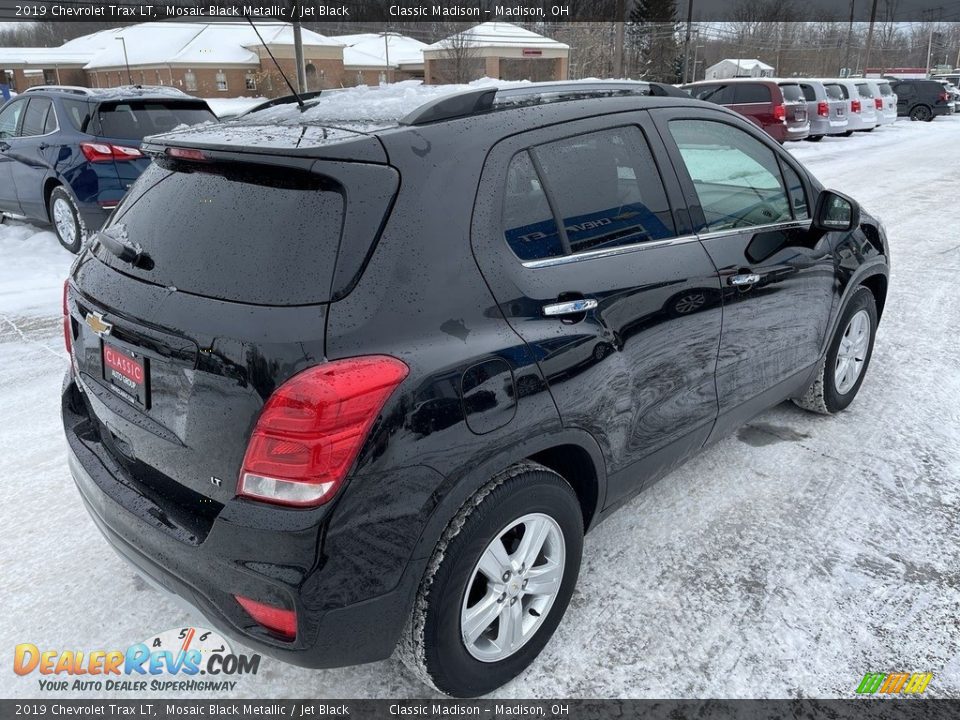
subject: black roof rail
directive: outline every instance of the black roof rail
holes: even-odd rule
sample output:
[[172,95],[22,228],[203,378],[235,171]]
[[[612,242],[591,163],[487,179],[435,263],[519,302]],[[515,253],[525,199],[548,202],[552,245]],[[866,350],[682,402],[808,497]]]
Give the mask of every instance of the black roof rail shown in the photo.
[[616,81],[610,82],[598,81],[594,82],[562,82],[540,83],[503,88],[495,87],[478,88],[437,98],[419,107],[399,121],[404,125],[417,125],[469,116],[491,110],[498,106],[533,104],[539,101],[573,100],[594,97],[604,97],[628,95],[666,95],[689,98],[685,92],[671,86],[643,81]]

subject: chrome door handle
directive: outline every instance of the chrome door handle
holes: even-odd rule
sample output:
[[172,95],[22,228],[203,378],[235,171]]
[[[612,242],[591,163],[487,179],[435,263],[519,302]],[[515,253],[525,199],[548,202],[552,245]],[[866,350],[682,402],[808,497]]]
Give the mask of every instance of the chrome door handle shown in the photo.
[[755,284],[761,279],[759,274],[749,273],[751,274],[740,274],[734,275],[729,278],[729,283],[734,286],[743,286]]
[[590,298],[581,298],[574,300],[548,304],[543,306],[543,314],[546,316],[560,316],[578,314],[594,309],[598,306],[597,300]]

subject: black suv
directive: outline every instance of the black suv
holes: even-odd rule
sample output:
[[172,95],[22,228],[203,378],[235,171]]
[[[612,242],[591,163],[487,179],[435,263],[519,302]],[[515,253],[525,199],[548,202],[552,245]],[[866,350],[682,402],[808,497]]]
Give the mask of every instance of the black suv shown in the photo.
[[892,91],[897,95],[897,104],[898,116],[906,116],[912,120],[931,121],[937,116],[950,114],[950,95],[941,82],[933,80],[917,79],[906,79],[902,80],[890,79]]
[[825,190],[794,158],[754,124],[713,103],[653,95],[645,84],[562,85],[476,89],[434,100],[396,121],[326,117],[322,96],[303,111],[277,106],[238,121],[148,138],[143,149],[154,161],[78,260],[64,288],[64,335],[72,359],[61,403],[72,473],[92,518],[116,550],[156,582],[198,606],[214,626],[262,652],[305,667],[331,667],[385,659],[397,648],[425,681],[454,696],[484,694],[516,676],[538,655],[562,619],[579,573],[583,534],[627,499],[742,422],[785,399],[826,415],[846,408],[863,382],[887,291],[887,242],[880,224],[839,193]]

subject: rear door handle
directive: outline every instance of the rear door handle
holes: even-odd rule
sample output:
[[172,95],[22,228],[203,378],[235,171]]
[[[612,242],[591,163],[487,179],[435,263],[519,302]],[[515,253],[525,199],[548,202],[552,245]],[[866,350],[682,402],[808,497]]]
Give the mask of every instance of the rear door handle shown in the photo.
[[551,317],[580,314],[592,309],[597,308],[598,304],[597,300],[590,298],[581,298],[573,300],[548,304],[543,306],[543,315]]
[[729,284],[735,286],[745,286],[755,284],[761,279],[759,274],[751,273],[747,274],[738,274],[734,275],[729,278]]

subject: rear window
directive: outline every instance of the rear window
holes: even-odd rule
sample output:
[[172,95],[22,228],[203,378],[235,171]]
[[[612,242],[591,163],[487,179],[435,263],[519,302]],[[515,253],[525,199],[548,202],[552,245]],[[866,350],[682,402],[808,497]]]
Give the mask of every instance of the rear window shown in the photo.
[[873,98],[872,92],[869,86],[866,83],[856,84],[860,97],[865,98]]
[[803,93],[805,99],[809,102],[815,101],[817,100],[816,93],[812,85],[806,84],[801,84],[800,87]]
[[343,188],[326,178],[288,168],[274,169],[263,166],[239,166],[226,170],[175,165],[165,168],[153,163],[143,174],[107,229],[141,245],[153,263],[150,269],[132,267],[102,249],[97,256],[118,270],[156,284],[175,287],[181,291],[231,301],[271,305],[301,305],[328,301],[344,216]]
[[145,136],[168,132],[181,125],[193,125],[208,121],[216,121],[216,117],[203,102],[174,102],[159,100],[109,102],[102,104],[98,110],[98,117],[100,125],[100,136],[129,139],[143,139]]
[[826,93],[829,98],[837,100],[847,99],[848,95],[845,87],[837,84],[830,84],[825,86]]
[[780,85],[785,101],[790,102],[805,101],[804,95],[799,85],[793,84]]
[[890,96],[894,94],[889,84],[885,83],[878,83],[879,90],[881,95],[886,96]]

